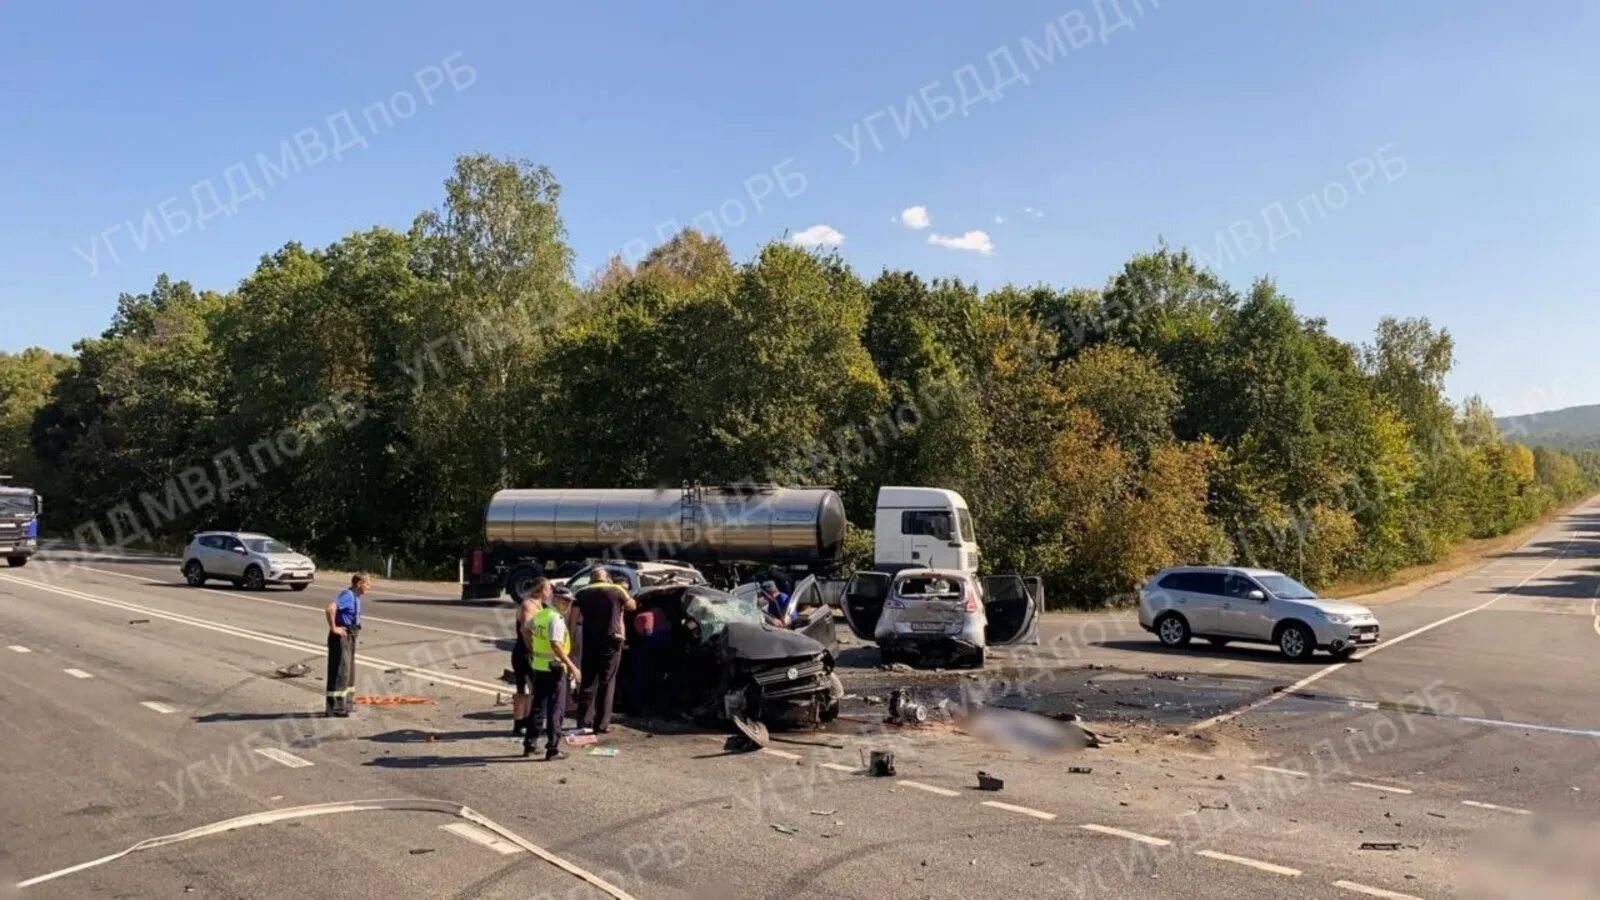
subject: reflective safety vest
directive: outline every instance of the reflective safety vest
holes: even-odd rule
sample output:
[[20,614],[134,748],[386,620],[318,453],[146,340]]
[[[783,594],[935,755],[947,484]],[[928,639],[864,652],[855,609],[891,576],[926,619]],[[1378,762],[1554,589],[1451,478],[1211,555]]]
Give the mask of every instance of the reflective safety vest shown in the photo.
[[[531,621],[531,633],[530,658],[533,669],[537,672],[555,670],[557,663],[551,638],[552,629],[555,622],[562,618],[562,614],[554,608],[544,607],[537,612]],[[571,654],[571,635],[569,630],[562,643],[563,653]]]

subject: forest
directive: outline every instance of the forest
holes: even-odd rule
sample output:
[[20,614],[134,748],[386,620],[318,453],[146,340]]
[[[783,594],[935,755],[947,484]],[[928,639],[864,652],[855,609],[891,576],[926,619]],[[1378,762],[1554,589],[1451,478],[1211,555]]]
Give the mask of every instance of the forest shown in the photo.
[[1241,288],[1225,283],[1186,252],[1157,242],[1096,287],[978,286],[887,269],[867,278],[838,257],[776,240],[738,261],[717,236],[684,230],[631,265],[619,258],[581,284],[559,211],[560,188],[550,170],[524,161],[470,155],[458,159],[438,208],[419,214],[406,232],[376,226],[320,248],[291,243],[267,253],[235,289],[217,293],[162,275],[146,293],[120,295],[108,328],[65,355],[36,350],[0,355],[0,470],[46,495],[46,535],[94,543],[176,548],[197,528],[261,529],[313,552],[323,564],[365,565],[394,554],[402,572],[454,575],[459,552],[480,539],[482,506],[501,486],[670,486],[754,482],[835,486],[856,524],[852,553],[869,554],[872,501],[879,484],[928,484],[958,489],[973,506],[987,569],[1044,574],[1052,606],[1115,604],[1160,566],[1225,561],[1279,568],[1317,585],[1437,560],[1461,540],[1501,535],[1600,488],[1600,453],[1523,445],[1504,436],[1481,400],[1445,396],[1454,347],[1447,331],[1423,319],[1384,318],[1360,345],[1337,338],[1267,278]]

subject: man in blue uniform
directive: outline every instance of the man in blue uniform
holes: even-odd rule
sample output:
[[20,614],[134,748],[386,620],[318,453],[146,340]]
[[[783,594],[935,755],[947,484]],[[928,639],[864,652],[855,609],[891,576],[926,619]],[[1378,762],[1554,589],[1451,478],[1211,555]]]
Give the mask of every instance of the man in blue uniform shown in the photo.
[[370,579],[363,572],[352,575],[350,587],[342,591],[325,609],[329,629],[328,638],[328,668],[325,715],[343,717],[351,715],[354,694],[355,645],[361,624],[361,598],[370,586]]

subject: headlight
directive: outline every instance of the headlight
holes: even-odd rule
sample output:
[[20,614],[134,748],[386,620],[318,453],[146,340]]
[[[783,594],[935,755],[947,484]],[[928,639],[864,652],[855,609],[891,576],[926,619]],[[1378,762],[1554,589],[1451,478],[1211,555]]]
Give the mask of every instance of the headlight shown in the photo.
[[1323,617],[1331,623],[1343,625],[1352,623],[1356,621],[1356,617],[1352,615],[1326,613]]

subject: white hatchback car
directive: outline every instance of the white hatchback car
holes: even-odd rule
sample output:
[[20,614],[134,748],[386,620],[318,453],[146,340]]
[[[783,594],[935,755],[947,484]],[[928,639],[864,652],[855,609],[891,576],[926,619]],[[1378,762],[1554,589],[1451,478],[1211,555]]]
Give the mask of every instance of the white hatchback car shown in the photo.
[[857,572],[846,587],[842,609],[852,630],[860,639],[876,641],[884,664],[902,659],[927,664],[962,662],[982,668],[988,647],[1036,641],[1038,615],[1044,603],[1041,580],[1008,574],[978,578],[967,572],[929,569],[906,569],[892,575],[879,572]]
[[316,568],[312,560],[267,535],[241,532],[202,532],[193,536],[183,555],[182,573],[188,585],[200,587],[209,579],[227,580],[247,589],[260,590],[271,584],[284,584],[296,591],[303,591],[314,582]]
[[1360,647],[1375,645],[1381,637],[1378,621],[1369,608],[1348,602],[1318,598],[1315,593],[1291,577],[1272,570],[1229,567],[1180,567],[1159,571],[1141,590],[1138,613],[1140,626],[1156,634],[1164,645],[1176,647],[1187,645],[1192,637],[1203,637],[1219,648],[1234,640],[1275,644],[1287,658],[1306,660],[1321,648],[1342,659]]

